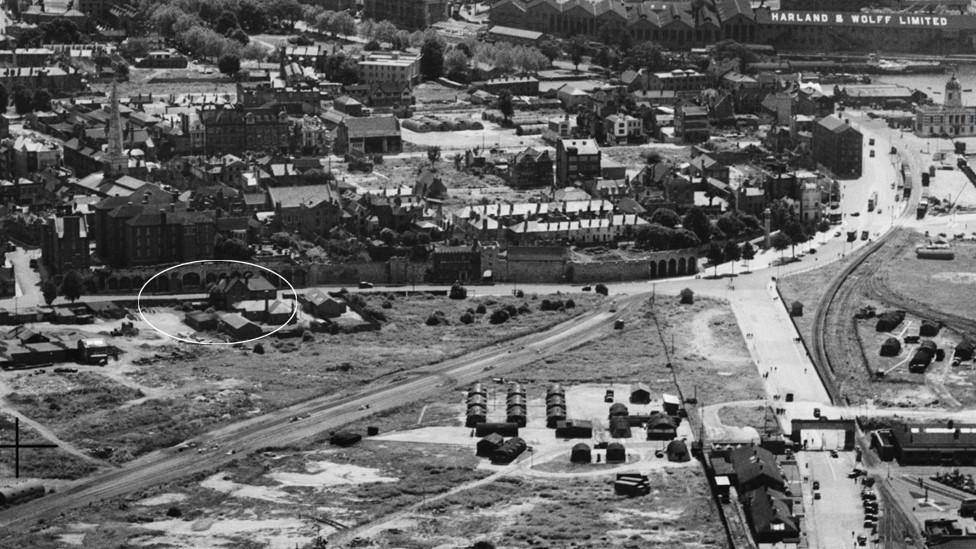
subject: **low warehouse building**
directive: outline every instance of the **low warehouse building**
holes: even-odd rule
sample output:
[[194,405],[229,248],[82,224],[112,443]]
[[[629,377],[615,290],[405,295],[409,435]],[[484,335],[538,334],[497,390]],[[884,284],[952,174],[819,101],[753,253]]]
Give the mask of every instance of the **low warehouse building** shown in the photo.
[[939,424],[921,424],[917,425],[899,424],[891,429],[891,434],[895,457],[901,465],[976,466],[976,425],[947,422]]
[[555,428],[559,422],[566,420],[566,411],[564,407],[556,406],[547,407],[547,428]]
[[919,345],[914,354],[909,364],[909,372],[914,373],[924,373],[927,368],[936,356],[937,348],[935,343],[931,340],[923,340]]
[[633,473],[618,474],[614,484],[614,490],[616,494],[631,497],[646,495],[650,493],[650,487],[649,478],[645,475]]
[[881,356],[890,357],[897,356],[901,350],[901,343],[897,338],[889,336],[881,346],[880,353]]
[[332,434],[330,438],[330,444],[342,447],[352,446],[362,440],[362,435],[346,431],[342,431],[337,433]]
[[504,441],[504,437],[496,433],[492,433],[478,441],[476,445],[476,455],[482,457],[491,457],[495,451],[503,445]]
[[591,421],[577,420],[566,420],[557,422],[556,426],[555,435],[558,438],[568,439],[577,438],[593,438],[593,430]]
[[681,440],[672,440],[668,445],[666,451],[668,461],[673,462],[687,462],[691,459],[685,442]]
[[39,481],[27,481],[12,485],[0,487],[0,507],[25,502],[45,495],[46,489],[44,485]]
[[465,426],[469,428],[476,427],[480,424],[484,424],[487,420],[487,409],[482,405],[474,405],[468,407]]
[[624,446],[621,443],[613,442],[608,444],[606,452],[606,463],[615,463],[626,462],[627,458]]
[[592,462],[591,449],[586,443],[579,443],[574,445],[572,449],[570,459],[571,463],[584,464],[588,464]]
[[507,411],[506,422],[516,424],[520,427],[525,427],[527,419],[527,414],[525,406],[521,405],[512,405],[507,407]]
[[216,330],[218,325],[218,315],[215,313],[210,313],[203,311],[194,311],[196,312],[186,313],[184,319],[185,324],[197,331],[203,331]]
[[507,437],[514,437],[518,436],[518,425],[514,423],[489,423],[480,423],[475,426],[475,435],[479,437],[484,437],[494,433]]
[[218,327],[222,332],[228,334],[234,341],[244,341],[256,339],[263,335],[263,331],[260,326],[248,320],[238,313],[228,313],[220,316]]
[[508,440],[494,452],[492,453],[491,458],[492,463],[501,464],[509,464],[516,460],[527,448],[525,441],[517,436]]

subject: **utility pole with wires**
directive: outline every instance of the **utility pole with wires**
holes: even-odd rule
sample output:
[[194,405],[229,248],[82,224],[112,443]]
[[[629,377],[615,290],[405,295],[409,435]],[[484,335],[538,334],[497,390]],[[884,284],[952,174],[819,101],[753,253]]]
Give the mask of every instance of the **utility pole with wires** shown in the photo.
[[23,448],[31,449],[46,448],[57,448],[57,444],[45,443],[36,443],[26,444],[20,442],[20,429],[19,427],[20,421],[19,417],[14,417],[14,444],[0,444],[0,449],[14,449],[15,463],[14,468],[15,474],[15,478],[20,478],[20,450]]

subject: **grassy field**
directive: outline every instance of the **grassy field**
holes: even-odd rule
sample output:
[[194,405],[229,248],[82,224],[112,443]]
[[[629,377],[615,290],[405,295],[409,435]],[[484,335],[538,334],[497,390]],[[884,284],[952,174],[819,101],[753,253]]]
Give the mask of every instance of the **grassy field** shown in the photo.
[[884,280],[890,289],[901,295],[926,304],[938,310],[976,320],[976,243],[969,241],[953,241],[952,246],[955,252],[955,259],[950,261],[925,260],[916,258],[914,247],[923,244],[925,239],[921,234],[913,233],[910,246],[889,263],[883,274]]
[[[94,472],[97,468],[95,465],[74,455],[56,448],[45,448],[41,449],[21,449],[20,474],[24,478],[65,479],[73,480]],[[13,449],[4,449],[0,454],[0,478],[13,478],[15,471],[15,458]],[[14,429],[15,423],[12,417],[0,414],[0,444],[13,444],[15,440]],[[20,444],[49,443],[40,434],[22,422],[20,428]]]
[[723,424],[731,426],[750,427],[754,427],[758,433],[765,435],[768,433],[773,436],[777,436],[782,434],[778,421],[770,408],[763,406],[748,407],[736,406],[728,406],[723,408],[718,412]]
[[693,305],[679,305],[676,297],[659,296],[654,307],[669,347],[673,335],[675,352],[672,358],[673,371],[667,368],[667,357],[652,320],[650,303],[645,304],[635,318],[627,319],[625,328],[608,337],[562,354],[547,358],[531,365],[513,376],[531,382],[547,383],[610,382],[646,382],[653,393],[675,392],[674,376],[686,397],[691,397],[696,391],[700,401],[706,403],[745,398],[762,393],[762,384],[731,311],[726,303],[708,299],[697,299]]

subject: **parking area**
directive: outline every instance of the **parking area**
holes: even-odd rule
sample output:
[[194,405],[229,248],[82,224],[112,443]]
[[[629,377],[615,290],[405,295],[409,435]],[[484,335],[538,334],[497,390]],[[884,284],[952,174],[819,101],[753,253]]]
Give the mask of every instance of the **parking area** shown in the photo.
[[850,474],[855,468],[855,452],[806,451],[797,453],[797,461],[803,476],[803,492],[804,504],[807,514],[803,522],[808,541],[808,546],[812,548],[835,549],[854,547],[881,548],[873,540],[872,529],[866,526],[866,518],[877,517],[878,509],[869,502],[877,500],[868,494],[866,501],[862,496],[862,491],[870,494],[873,490],[862,484],[863,475],[850,479]]

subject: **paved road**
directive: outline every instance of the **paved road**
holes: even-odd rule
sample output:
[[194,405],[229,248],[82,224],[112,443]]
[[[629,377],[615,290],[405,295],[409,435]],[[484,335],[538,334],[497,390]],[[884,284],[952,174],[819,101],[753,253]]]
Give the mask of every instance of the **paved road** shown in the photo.
[[[813,549],[837,549],[854,547],[856,536],[864,536],[870,539],[869,532],[863,528],[864,513],[860,498],[861,485],[853,479],[846,478],[854,465],[854,452],[838,452],[835,459],[826,452],[798,452],[796,456],[798,465],[804,478],[809,478],[803,484],[803,494],[804,506],[807,510],[806,530],[809,547]],[[812,482],[819,481],[821,500],[814,500]]]
[[12,298],[7,300],[10,308],[36,306],[44,303],[42,294],[39,285],[39,274],[29,267],[30,259],[40,259],[40,250],[27,250],[18,247],[14,251],[5,253],[6,263],[13,267],[16,283],[16,299]]
[[[449,390],[455,385],[468,383],[486,376],[486,372],[504,374],[529,364],[543,357],[570,349],[609,334],[614,320],[630,313],[642,302],[643,296],[620,297],[616,299],[617,313],[608,312],[609,304],[574,318],[543,332],[479,350],[414,372],[378,382],[369,388],[349,396],[328,395],[213,431],[196,439],[204,453],[197,453],[192,449],[181,452],[171,449],[161,450],[136,459],[119,469],[84,479],[57,494],[0,512],[0,527],[28,526],[36,521],[97,500],[114,497],[212,469],[235,458],[227,452],[246,454],[268,447],[287,445],[310,439],[377,412],[393,408]],[[293,422],[293,417],[305,417]]]

